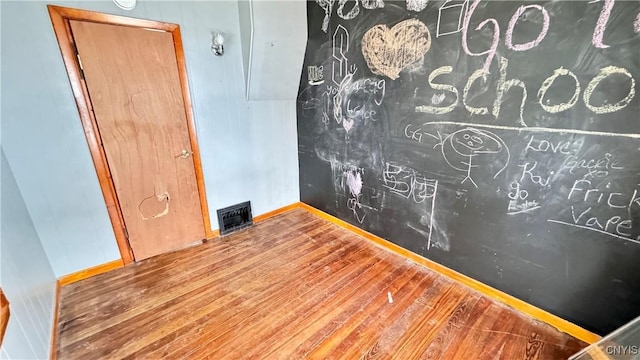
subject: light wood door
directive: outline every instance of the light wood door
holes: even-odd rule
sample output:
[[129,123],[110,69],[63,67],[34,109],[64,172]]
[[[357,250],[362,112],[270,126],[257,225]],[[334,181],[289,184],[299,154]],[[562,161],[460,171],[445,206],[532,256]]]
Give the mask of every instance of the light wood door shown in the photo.
[[168,32],[133,27],[72,20],[70,24],[108,164],[128,235],[128,239],[136,260],[142,259],[185,246],[206,237],[199,197],[185,110],[172,34]]

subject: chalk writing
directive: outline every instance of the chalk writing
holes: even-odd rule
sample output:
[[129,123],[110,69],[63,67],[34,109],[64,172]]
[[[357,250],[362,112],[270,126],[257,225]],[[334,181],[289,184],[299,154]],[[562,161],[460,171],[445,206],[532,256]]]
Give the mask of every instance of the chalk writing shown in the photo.
[[[581,90],[579,81],[575,74],[569,70],[565,69],[561,67],[561,68],[554,70],[554,73],[544,81],[538,91],[537,96],[540,104],[544,110],[550,113],[558,113],[569,109],[575,105],[579,98]],[[543,101],[545,95],[547,91],[560,76],[569,76],[573,78],[575,86],[574,94],[568,102],[559,104],[549,105]]]
[[605,153],[601,158],[580,158],[574,155],[567,157],[562,166],[562,169],[568,169],[570,174],[576,174],[581,171],[585,171],[583,178],[600,178],[608,176],[612,170],[620,170],[624,169],[619,160],[613,158],[613,155],[609,153]]
[[609,185],[604,188],[600,188],[590,180],[584,179],[577,179],[573,184],[567,196],[567,200],[571,202],[570,209],[571,219],[567,220],[549,219],[547,221],[601,233],[618,238],[639,243],[640,235],[635,239],[630,239],[634,225],[631,217],[632,209],[640,206],[640,196],[637,188],[631,192],[607,189]]
[[[541,6],[533,3],[532,5],[520,6],[512,16],[505,35],[505,45],[510,49],[517,51],[526,51],[538,45],[545,37],[549,28],[550,22],[550,18],[546,9]],[[541,31],[536,39],[526,43],[514,45],[512,38],[514,29],[518,21],[527,9],[537,9],[543,14],[543,23]]]
[[422,142],[423,135],[428,137],[437,141],[433,146],[434,149],[442,145],[443,140],[442,136],[438,130],[435,135],[429,132],[423,131],[421,127],[414,128],[415,125],[409,124],[405,126],[404,133],[407,138],[418,142]]
[[[365,170],[363,167],[361,167],[348,163],[344,163],[337,160],[331,160],[330,163],[332,171],[342,176],[348,172],[357,172],[364,176]],[[340,188],[344,188],[344,184],[342,184],[343,178],[341,178]]]
[[469,49],[468,42],[469,25],[474,12],[481,0],[474,0],[464,18],[462,28],[462,46],[465,53],[471,56],[477,56],[488,55],[482,69],[488,71],[490,65],[496,52],[500,36],[500,28],[498,22],[492,18],[483,21],[474,29],[479,32],[485,25],[490,24],[493,26],[493,36],[490,48],[482,52],[473,52]]
[[323,123],[328,124],[330,118],[329,113],[333,114],[333,117],[338,124],[342,123],[344,117],[343,116],[342,105],[345,98],[349,93],[344,90],[349,87],[353,80],[353,76],[357,69],[352,65],[345,76],[343,77],[341,82],[337,88],[329,86],[327,86],[327,91],[323,92],[322,98],[323,108]]
[[[517,166],[522,168],[522,171],[520,179],[521,182],[527,179],[533,183],[541,186],[545,187],[549,184],[550,176],[544,177],[538,175],[536,168],[538,164],[537,160],[532,162],[527,162]],[[553,171],[549,174],[553,175]]]
[[632,229],[632,224],[631,219],[622,220],[621,216],[613,216],[609,218],[605,222],[600,219],[591,212],[593,208],[589,207],[580,213],[580,211],[576,212],[573,204],[571,207],[572,219],[575,224],[579,224],[590,227],[597,228],[606,232],[612,232],[622,236],[629,236],[632,234],[626,231]]
[[604,4],[596,24],[592,38],[592,43],[595,47],[600,48],[606,48],[610,46],[603,44],[603,38],[607,23],[616,0],[604,0]]
[[406,6],[407,10],[412,11],[419,12],[425,9],[428,3],[428,0],[406,0]]
[[408,19],[397,24],[390,29],[385,25],[377,25],[368,30],[364,35],[362,39],[362,53],[370,69],[373,73],[386,76],[392,79],[396,79],[401,71],[406,67],[422,58],[431,46],[431,37],[428,29],[424,23],[417,19]]
[[362,6],[367,9],[373,9],[380,8],[384,8],[385,4],[383,0],[362,0]]
[[[627,69],[614,66],[608,66],[601,69],[599,73],[591,79],[584,92],[583,99],[585,106],[594,113],[601,114],[616,112],[626,108],[634,98],[636,82],[632,75]],[[577,103],[581,90],[578,78],[570,71],[563,68],[555,69],[553,74],[544,81],[538,91],[539,103],[544,110],[550,113],[556,113],[570,109]],[[516,78],[508,79],[507,74],[509,60],[501,56],[499,60],[500,68],[500,75],[495,88],[496,94],[491,111],[495,119],[499,118],[503,102],[508,91],[515,87],[521,90],[518,122],[521,127],[528,127],[525,118],[524,109],[528,94],[527,85],[521,80]],[[417,105],[414,111],[435,114],[445,114],[454,110],[458,103],[458,90],[452,85],[441,82],[435,82],[436,78],[453,73],[452,66],[442,66],[432,71],[426,81],[433,90],[444,91],[453,95],[454,101],[450,104]],[[607,78],[614,75],[627,77],[629,89],[625,98],[613,104],[605,103],[599,106],[591,104],[591,97],[599,84]],[[547,91],[560,76],[569,76],[575,81],[575,89],[572,97],[568,102],[550,105],[544,99]],[[478,107],[468,104],[469,92],[474,82],[481,80],[486,81],[486,76],[490,72],[480,69],[473,72],[469,77],[463,89],[462,101],[467,111],[473,114],[489,114],[489,107]]]
[[362,172],[358,170],[351,170],[345,173],[346,184],[349,190],[350,196],[347,202],[347,207],[353,212],[354,216],[361,225],[366,215],[363,210],[360,202],[360,198],[363,185],[362,176]]
[[350,71],[351,76],[348,77],[347,81],[342,82],[339,87],[328,86],[325,93],[331,96],[333,96],[342,91],[349,93],[358,92],[363,92],[371,95],[371,100],[375,102],[376,105],[381,105],[385,95],[386,84],[384,79],[370,78],[365,78],[353,81],[353,75],[357,69],[353,68]]
[[418,128],[419,129],[411,129],[413,128],[412,124],[408,124],[405,128],[404,133],[406,137],[412,140],[414,140],[418,142],[421,142],[423,133],[422,134],[422,129]]
[[428,179],[414,170],[409,168],[389,163],[387,162],[383,171],[382,185],[393,193],[402,197],[413,200],[416,203],[422,203],[426,200],[434,197],[437,184],[437,180]]
[[322,31],[327,32],[330,18],[335,0],[315,0],[318,5],[325,11],[325,15],[321,26]]
[[307,67],[308,71],[308,83],[311,85],[319,85],[323,83],[324,83],[323,68],[323,66],[309,66]]
[[[428,234],[421,230],[410,225],[408,226],[427,238],[427,251],[432,247],[432,236],[434,224],[434,219],[435,207],[438,185],[438,181],[434,179],[428,179],[423,175],[408,167],[386,162],[383,172],[382,186],[394,194],[418,204],[428,204],[430,211],[429,220],[429,230]],[[426,202],[430,199],[430,203]],[[426,223],[421,221],[422,224]]]
[[[517,51],[523,51],[528,50],[538,45],[545,37],[549,28],[550,20],[548,12],[540,5],[533,4],[519,7],[513,15],[510,20],[505,37],[505,45],[510,49]],[[474,52],[469,49],[468,40],[469,25],[474,12],[482,0],[474,0],[464,17],[462,28],[462,46],[465,53],[471,56],[480,56],[487,55],[485,62],[482,68],[487,72],[495,55],[500,38],[500,26],[496,19],[492,18],[485,19],[476,26],[475,31],[481,31],[484,26],[491,25],[493,34],[491,44],[487,50],[480,52]],[[537,9],[542,13],[543,19],[542,28],[536,39],[523,44],[513,44],[513,31],[520,17],[528,9]],[[603,38],[607,23],[616,0],[604,0],[604,4],[594,29],[592,40],[592,44],[598,48],[607,48],[608,45],[603,44]]]
[[603,228],[601,227],[596,227],[574,224],[558,220],[550,219],[546,220],[549,222],[566,225],[572,227],[593,231],[614,237],[640,244],[640,240],[635,240],[627,238],[627,237],[611,233],[601,229]]
[[338,25],[335,31],[332,39],[333,41],[332,48],[333,50],[332,55],[333,59],[332,66],[332,80],[336,85],[340,85],[347,74],[348,68],[348,61],[346,54],[349,50],[349,34],[346,28],[341,25]]
[[349,0],[338,0],[338,7],[337,12],[338,16],[342,18],[342,19],[349,20],[354,18],[359,14],[360,10],[358,3],[358,0],[355,0],[353,6],[349,12],[345,14],[344,12],[344,8],[346,4]]
[[321,101],[313,96],[312,87],[307,87],[301,91],[298,97],[300,103],[303,110],[309,110],[317,108],[321,105]]
[[[442,90],[450,92],[455,95],[455,101],[451,104],[447,106],[417,106],[415,109],[416,112],[422,112],[434,114],[444,114],[453,110],[458,105],[458,91],[454,86],[443,84],[434,83],[435,78],[441,75],[450,74],[453,70],[452,66],[443,66],[432,71],[428,78],[428,82],[431,88],[437,90]],[[435,105],[440,105],[446,96],[444,93],[437,96],[442,98],[438,101],[431,101]]]
[[520,104],[519,119],[520,124],[526,127],[527,125],[524,120],[523,112],[527,97],[527,89],[525,83],[518,79],[506,79],[507,75],[508,59],[500,56],[500,76],[497,84],[496,97],[493,106],[492,114],[497,119],[499,116],[503,98],[510,88],[514,87],[518,87],[522,89],[522,99]]
[[[595,113],[600,114],[615,112],[627,106],[635,96],[635,80],[629,71],[623,68],[614,66],[609,66],[600,70],[599,74],[592,79],[587,86],[584,93],[584,102],[587,107],[588,108]],[[595,106],[590,103],[590,97],[600,82],[612,74],[623,74],[631,80],[630,84],[630,88],[627,96],[615,104],[605,104],[601,106]]]
[[466,109],[472,114],[484,115],[489,113],[488,107],[476,107],[469,105],[468,101],[469,91],[473,83],[481,77],[486,82],[489,72],[485,70],[481,69],[473,72],[468,79],[466,84],[463,90],[463,103]]
[[529,212],[540,208],[542,206],[535,200],[531,201],[527,200],[529,196],[529,192],[526,190],[521,188],[521,184],[517,181],[513,181],[509,186],[508,198],[510,199],[508,204],[507,215],[515,215]]
[[606,205],[611,208],[627,209],[631,210],[631,207],[640,205],[640,197],[638,194],[638,190],[634,190],[632,194],[626,196],[620,192],[599,189],[594,187],[592,181],[584,179],[579,179],[574,182],[567,197],[567,200],[578,200],[583,202],[587,202]]
[[538,137],[537,140],[534,134],[529,140],[525,149],[528,151],[541,152],[545,153],[546,152],[555,154],[557,153],[567,155],[575,154],[581,147],[583,143],[583,139],[576,141],[567,141],[565,140],[553,141]]
[[328,86],[326,91],[322,95],[323,110],[322,117],[324,123],[327,125],[331,117],[339,124],[342,124],[346,131],[349,132],[355,123],[355,121],[378,121],[378,113],[377,108],[381,105],[385,95],[385,79],[365,78],[354,81],[353,76],[356,70],[353,66],[339,87]]
[[[469,1],[467,0],[460,2],[452,0],[446,0],[438,10],[438,17],[436,31],[436,37],[458,33],[458,32],[462,31],[462,23],[469,6]],[[458,20],[455,26],[447,27],[446,21],[442,20],[449,17],[457,17]]]

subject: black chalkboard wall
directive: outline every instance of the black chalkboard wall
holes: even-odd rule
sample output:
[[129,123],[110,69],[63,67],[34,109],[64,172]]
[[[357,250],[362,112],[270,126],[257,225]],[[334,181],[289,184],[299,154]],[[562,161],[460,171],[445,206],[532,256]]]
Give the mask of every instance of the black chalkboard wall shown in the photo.
[[341,1],[320,0],[308,3],[308,43],[297,103],[301,200],[412,251],[555,314],[599,334],[606,334],[640,314],[640,93],[640,1],[582,1],[552,2],[384,0]]

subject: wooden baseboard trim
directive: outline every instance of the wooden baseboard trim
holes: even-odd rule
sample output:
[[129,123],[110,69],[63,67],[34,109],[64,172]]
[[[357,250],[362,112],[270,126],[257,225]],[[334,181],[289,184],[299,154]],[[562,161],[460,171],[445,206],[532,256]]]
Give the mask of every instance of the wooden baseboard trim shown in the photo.
[[207,235],[207,240],[211,240],[216,238],[220,236],[220,232],[219,229],[213,229],[209,235]]
[[49,359],[54,360],[57,358],[57,349],[58,327],[59,314],[60,296],[60,292],[61,284],[60,280],[56,280],[56,285],[54,301],[54,313],[51,334],[51,339]]
[[[256,223],[266,220],[272,217],[280,214],[300,207],[301,202],[297,202],[268,212],[253,217],[253,222]],[[220,236],[220,232],[218,228],[212,231],[213,237],[207,239],[210,240]]]
[[253,218],[254,222],[260,222],[272,217],[280,214],[300,207],[300,202],[296,202],[296,203],[291,204],[274,210],[257,216]]
[[87,278],[107,272],[124,266],[123,259],[119,259],[110,262],[99,265],[93,267],[60,277],[58,280],[60,284],[60,286],[64,286]]
[[475,290],[494,300],[498,301],[519,311],[533,318],[543,322],[561,331],[590,344],[597,342],[601,337],[559,317],[494,288],[433,261],[425,258],[377,236],[315,208],[311,206],[300,202],[297,206],[310,212],[341,227],[351,231],[373,242],[379,246],[413,261],[455,281]]

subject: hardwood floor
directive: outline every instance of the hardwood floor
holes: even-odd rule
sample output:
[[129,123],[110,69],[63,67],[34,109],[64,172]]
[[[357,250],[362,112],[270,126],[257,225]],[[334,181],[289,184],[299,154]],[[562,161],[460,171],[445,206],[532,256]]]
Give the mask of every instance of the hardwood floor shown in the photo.
[[236,359],[241,358],[310,359],[565,359],[586,344],[491,300],[472,290],[376,246],[369,241],[300,209],[296,209],[262,222],[247,230],[194,247],[159,256],[63,287],[61,295],[57,357],[61,359],[89,359],[106,358],[129,359]]

